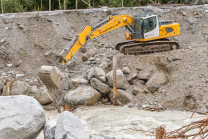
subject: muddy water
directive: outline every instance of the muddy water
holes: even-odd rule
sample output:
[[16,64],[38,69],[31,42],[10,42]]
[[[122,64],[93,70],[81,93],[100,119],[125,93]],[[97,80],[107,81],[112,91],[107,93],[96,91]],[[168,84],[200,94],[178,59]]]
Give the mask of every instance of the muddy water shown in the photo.
[[89,134],[94,135],[98,135],[99,133],[104,134],[111,137],[119,138],[144,139],[154,139],[155,137],[148,136],[144,135],[149,133],[133,130],[136,128],[137,130],[152,131],[157,127],[161,125],[165,127],[166,131],[171,131],[175,129],[177,129],[185,125],[189,124],[193,121],[202,120],[200,119],[208,118],[204,115],[194,114],[191,120],[190,118],[192,114],[191,112],[172,111],[154,112],[149,111],[139,110],[136,108],[127,108],[116,106],[118,107],[112,106],[99,106],[97,107],[83,108],[79,110],[74,115],[78,116],[82,123],[84,127],[84,131],[87,137]]
[[[154,131],[154,127],[155,128],[161,125],[164,126],[167,132],[172,130],[177,129],[185,125],[189,124],[193,121],[201,120],[208,117],[202,115],[194,114],[191,120],[190,118],[192,114],[191,112],[173,111],[152,112],[150,111],[139,110],[136,108],[127,108],[119,106],[97,106],[95,107],[89,107],[79,108],[74,114],[78,116],[84,127],[84,131],[87,138],[90,134],[94,137],[100,134],[106,135],[110,137],[114,137],[117,139],[125,138],[132,139],[155,139],[155,137],[147,136],[149,133],[135,130]],[[57,120],[60,114],[55,111],[46,111],[46,115],[51,118]],[[43,133],[41,133],[37,139],[44,139]]]

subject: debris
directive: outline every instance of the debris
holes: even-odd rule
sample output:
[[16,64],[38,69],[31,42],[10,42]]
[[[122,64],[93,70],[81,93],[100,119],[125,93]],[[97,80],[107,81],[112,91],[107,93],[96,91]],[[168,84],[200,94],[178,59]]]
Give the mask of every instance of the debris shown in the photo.
[[44,87],[44,89],[45,91],[48,96],[54,104],[54,105],[58,111],[60,114],[61,112],[61,110],[58,104],[55,100],[51,98],[49,94],[46,90]]

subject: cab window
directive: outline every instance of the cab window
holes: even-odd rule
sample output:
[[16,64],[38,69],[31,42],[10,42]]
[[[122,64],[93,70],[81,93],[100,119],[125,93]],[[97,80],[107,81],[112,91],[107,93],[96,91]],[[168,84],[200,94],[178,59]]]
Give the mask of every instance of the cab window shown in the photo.
[[156,28],[157,24],[156,17],[154,16],[155,17],[151,17],[144,20],[145,25],[144,29],[144,33],[149,32]]

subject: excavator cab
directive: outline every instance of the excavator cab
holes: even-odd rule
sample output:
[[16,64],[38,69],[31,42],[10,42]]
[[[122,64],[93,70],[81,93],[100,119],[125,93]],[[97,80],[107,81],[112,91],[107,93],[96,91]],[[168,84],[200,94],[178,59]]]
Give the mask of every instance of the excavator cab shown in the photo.
[[132,35],[133,39],[140,39],[140,40],[149,38],[158,37],[159,35],[159,24],[158,20],[157,15],[153,13],[153,15],[149,13],[145,13],[147,14],[143,14],[135,15],[134,17],[135,21],[134,19],[132,26],[133,30]]

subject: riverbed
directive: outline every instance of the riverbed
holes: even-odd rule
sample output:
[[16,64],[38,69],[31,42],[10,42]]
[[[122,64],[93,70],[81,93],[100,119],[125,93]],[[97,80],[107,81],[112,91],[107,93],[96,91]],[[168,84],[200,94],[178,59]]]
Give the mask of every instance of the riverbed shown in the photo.
[[[156,137],[147,135],[152,133],[144,132],[145,131],[152,131],[159,126],[163,126],[167,132],[172,131],[179,128],[183,126],[192,123],[190,122],[201,120],[207,118],[207,116],[194,113],[192,117],[192,112],[182,111],[165,111],[159,112],[155,111],[151,112],[151,111],[140,110],[137,108],[130,108],[118,106],[96,106],[92,107],[86,107],[78,108],[74,114],[79,118],[84,127],[84,132],[87,138],[90,134],[93,138],[100,134],[105,135],[109,137],[114,137],[117,139],[125,138],[130,139],[153,139]],[[46,115],[51,118],[57,120],[60,114],[55,111],[46,111]],[[41,135],[36,139],[43,139],[43,132]],[[137,131],[142,129],[143,131]]]

